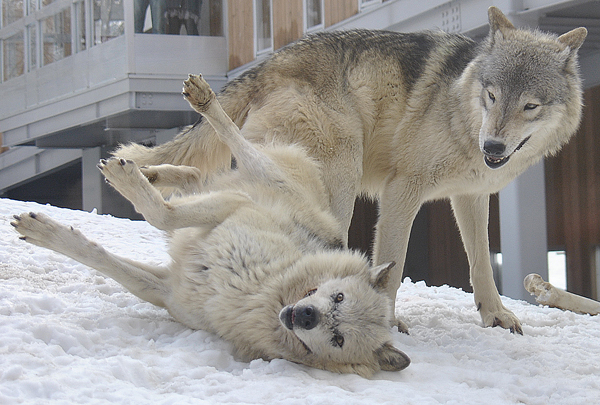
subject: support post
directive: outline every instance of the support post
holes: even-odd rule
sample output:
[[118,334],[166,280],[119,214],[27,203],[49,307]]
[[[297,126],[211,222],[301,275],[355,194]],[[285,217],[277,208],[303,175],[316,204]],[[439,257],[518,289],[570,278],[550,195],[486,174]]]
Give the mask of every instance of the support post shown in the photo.
[[518,177],[500,192],[499,197],[500,225],[502,261],[500,278],[501,282],[501,294],[513,298],[535,303],[535,299],[526,291],[523,285],[524,277],[531,273],[536,273],[548,280],[547,237],[545,193],[544,164],[542,160]]

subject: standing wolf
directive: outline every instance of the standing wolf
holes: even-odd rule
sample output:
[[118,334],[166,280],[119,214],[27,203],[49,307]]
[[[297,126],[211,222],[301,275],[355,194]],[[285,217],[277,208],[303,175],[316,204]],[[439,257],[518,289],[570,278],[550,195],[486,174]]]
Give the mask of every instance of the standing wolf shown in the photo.
[[[220,102],[247,139],[255,143],[299,144],[318,162],[331,208],[344,229],[349,229],[355,196],[365,193],[380,200],[380,210],[373,261],[377,264],[393,261],[397,263],[388,286],[389,296],[394,300],[399,286],[412,222],[422,204],[435,199],[450,198],[468,257],[475,301],[485,326],[500,326],[522,334],[518,318],[503,306],[493,279],[489,253],[488,224],[489,195],[498,191],[542,157],[556,153],[576,131],[581,116],[582,92],[576,53],[587,35],[586,28],[577,28],[561,36],[515,28],[496,7],[489,8],[490,32],[481,45],[461,35],[438,32],[400,33],[361,30],[318,34],[291,44],[229,84],[220,95]],[[115,153],[143,165],[167,163],[195,166],[205,174],[230,166],[230,152],[207,123],[200,123],[166,144],[151,148],[134,145],[123,146]]]
[[[386,292],[392,262],[372,268],[364,256],[340,248],[343,232],[331,213],[317,166],[301,148],[286,145],[257,148],[242,137],[237,127],[223,111],[207,83],[200,76],[191,76],[185,83],[184,94],[190,105],[203,115],[236,157],[239,170],[210,177],[209,184],[200,184],[198,169],[167,165],[144,168],[142,172],[134,162],[116,158],[100,162],[99,167],[109,183],[131,202],[149,223],[162,230],[170,231],[172,263],[166,268],[146,265],[115,256],[87,239],[77,230],[57,223],[42,214],[21,214],[11,223],[27,242],[57,251],[98,270],[119,282],[135,295],[153,304],[167,308],[174,318],[192,328],[214,332],[232,344],[237,356],[243,360],[282,358],[335,372],[353,372],[367,377],[379,370],[396,371],[404,369],[411,362],[406,355],[392,346],[390,328],[392,303]],[[155,183],[182,189],[190,195],[166,203],[149,179]]]

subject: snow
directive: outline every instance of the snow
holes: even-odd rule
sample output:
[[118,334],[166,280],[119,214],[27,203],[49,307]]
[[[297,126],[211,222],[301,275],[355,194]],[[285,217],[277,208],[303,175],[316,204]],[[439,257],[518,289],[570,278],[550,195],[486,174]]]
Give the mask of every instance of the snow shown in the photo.
[[136,298],[115,282],[96,271],[58,254],[23,242],[9,224],[13,215],[28,211],[43,212],[64,223],[73,225],[114,253],[137,260],[159,264],[169,261],[164,235],[146,223],[25,202],[0,199],[0,404],[34,403],[157,404],[265,404],[269,403],[306,404],[580,404],[600,403],[600,318],[566,312],[503,297],[504,304],[521,318],[524,336],[518,336],[499,328],[483,328],[471,294],[447,286],[429,287],[422,282],[404,281],[398,295],[397,307],[410,329],[410,336],[393,332],[394,345],[411,356],[412,364],[402,372],[379,372],[370,381],[354,375],[338,375],[282,360],[239,362],[232,357],[229,345],[215,335],[202,331],[195,331],[173,321],[166,311]]

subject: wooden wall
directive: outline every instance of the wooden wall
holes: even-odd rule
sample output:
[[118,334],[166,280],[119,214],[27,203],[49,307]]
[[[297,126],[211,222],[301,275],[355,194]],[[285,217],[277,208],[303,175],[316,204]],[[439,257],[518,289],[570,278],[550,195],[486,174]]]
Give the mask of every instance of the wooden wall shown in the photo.
[[228,1],[228,28],[229,34],[228,38],[229,50],[229,69],[233,69],[253,61],[255,57],[254,52],[254,15],[253,0],[236,0],[234,1]]
[[546,160],[546,179],[548,239],[549,248],[555,250],[565,250],[567,261],[567,289],[571,292],[598,299],[598,292],[595,288],[596,279],[595,274],[594,249],[600,245],[600,86],[587,90],[584,94],[584,117],[578,133],[563,149],[557,156]]
[[324,17],[325,27],[328,27],[344,20],[358,13],[358,1],[354,0],[324,0]]
[[303,19],[303,0],[273,0],[273,33],[274,49],[278,49],[302,37],[304,28]]
[[[236,0],[228,2],[229,60],[229,70],[234,69],[255,60],[254,49],[254,9],[252,0]],[[304,36],[303,5],[303,0],[273,0],[272,4],[273,22],[273,35],[274,51]],[[358,13],[358,0],[325,0],[323,12],[326,28]]]

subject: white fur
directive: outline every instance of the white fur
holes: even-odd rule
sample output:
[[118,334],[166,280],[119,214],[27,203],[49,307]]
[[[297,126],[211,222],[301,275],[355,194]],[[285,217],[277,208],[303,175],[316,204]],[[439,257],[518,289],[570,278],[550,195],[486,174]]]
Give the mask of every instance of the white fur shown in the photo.
[[[153,267],[113,255],[72,228],[57,223],[43,214],[26,213],[15,217],[13,225],[26,241],[64,254],[102,272],[119,282],[140,298],[166,308],[174,318],[192,328],[204,329],[215,333],[231,343],[236,354],[242,360],[282,358],[335,372],[353,372],[367,377],[379,370],[397,371],[407,367],[410,361],[406,355],[392,346],[390,329],[392,304],[386,292],[391,264],[371,267],[365,257],[342,248],[343,231],[331,213],[317,165],[300,147],[286,145],[257,148],[242,137],[237,127],[223,111],[207,83],[200,76],[191,76],[185,83],[184,93],[189,103],[207,118],[221,138],[235,154],[240,169],[213,176],[199,183],[200,174],[197,168],[168,165],[146,167],[141,171],[133,161],[115,158],[100,162],[99,167],[109,183],[132,203],[151,225],[170,232],[172,263],[167,267]],[[166,186],[197,193],[166,201],[148,179]],[[301,310],[308,306],[316,316],[310,327],[297,321]],[[333,302],[332,297],[345,297]]]

